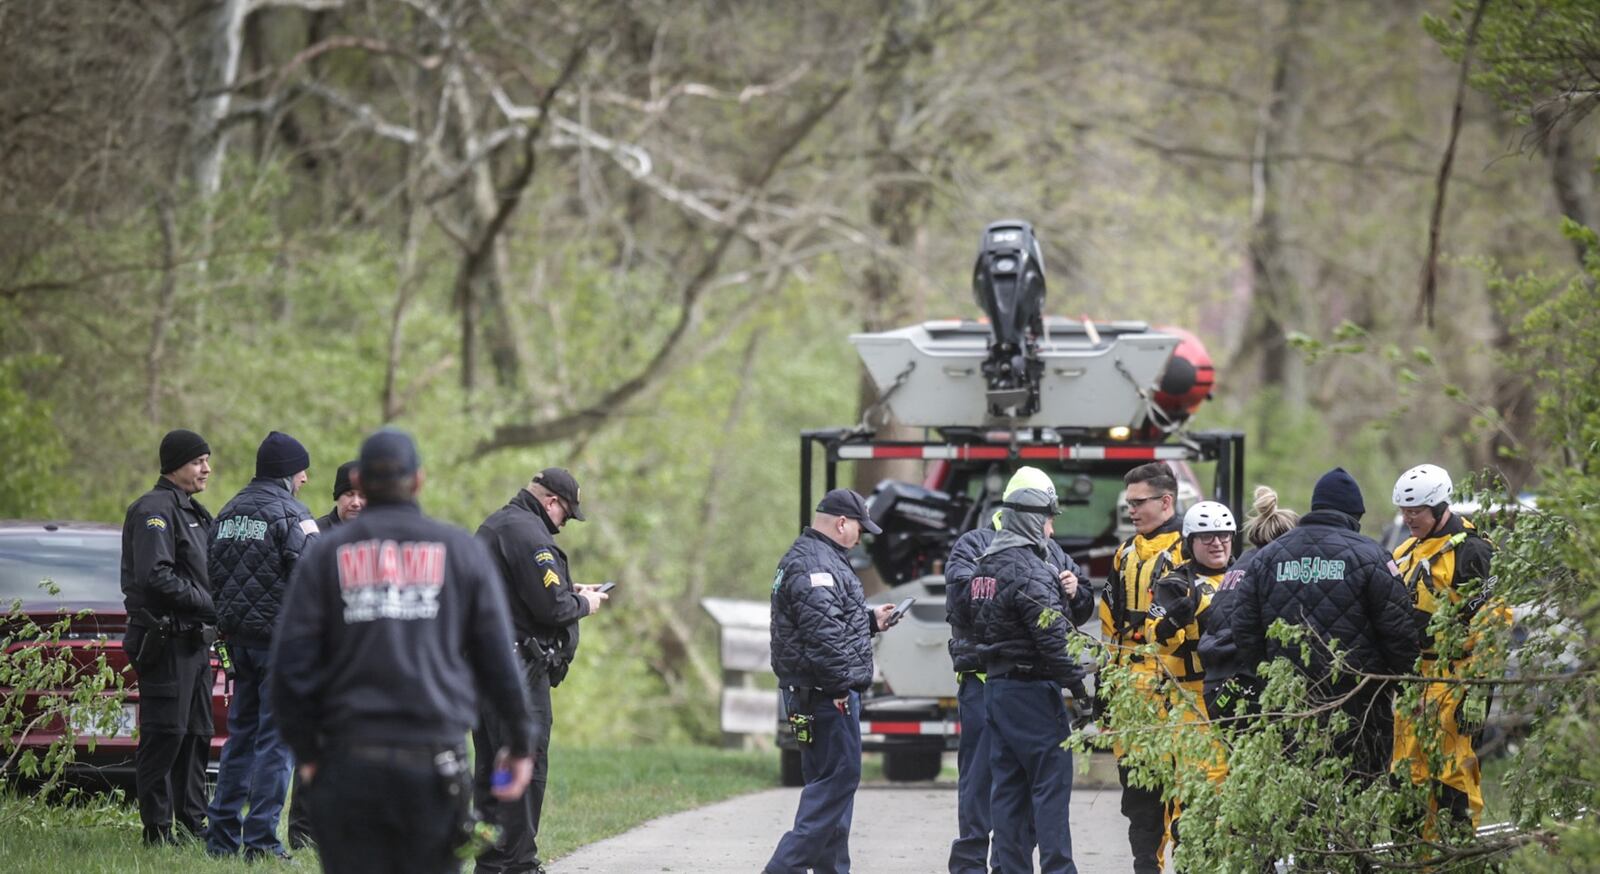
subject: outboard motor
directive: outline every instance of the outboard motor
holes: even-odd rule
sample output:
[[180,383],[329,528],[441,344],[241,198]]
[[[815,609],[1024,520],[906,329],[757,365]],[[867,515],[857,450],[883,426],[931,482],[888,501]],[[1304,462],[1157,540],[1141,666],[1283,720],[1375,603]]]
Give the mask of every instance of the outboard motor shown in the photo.
[[988,317],[990,328],[988,353],[981,367],[987,382],[988,409],[991,416],[1024,418],[1038,413],[1040,384],[1045,368],[1036,343],[1043,330],[1042,309],[1046,289],[1044,267],[1039,245],[1030,223],[1019,220],[1005,220],[989,224],[983,234],[974,271],[973,286],[975,299]]
[[951,546],[962,530],[961,525],[971,504],[966,498],[900,481],[882,480],[869,498],[869,513],[884,533],[872,537],[867,552],[883,581],[892,587],[930,573],[947,558]]

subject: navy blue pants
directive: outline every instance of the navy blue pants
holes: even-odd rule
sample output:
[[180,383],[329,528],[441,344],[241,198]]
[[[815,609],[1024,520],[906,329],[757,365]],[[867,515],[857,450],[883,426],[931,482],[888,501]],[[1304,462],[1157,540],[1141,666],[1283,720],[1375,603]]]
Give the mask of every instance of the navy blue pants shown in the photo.
[[994,828],[991,862],[994,874],[1032,874],[1032,851],[1037,843],[1042,874],[1078,874],[1072,859],[1069,816],[1072,775],[1072,754],[1061,746],[1070,734],[1070,723],[1059,684],[1049,681],[990,678],[985,685],[988,739],[992,779],[991,812]]
[[[989,874],[990,835],[992,824],[990,799],[992,786],[984,682],[973,672],[963,672],[960,676],[958,695],[960,730],[958,753],[958,837],[952,844],[949,859],[949,874]],[[1031,816],[1022,819],[1028,830],[1027,842],[1031,845],[1033,841]]]
[[[861,741],[859,717],[859,696],[852,691],[848,696],[848,713],[841,714],[831,700],[818,694],[805,711],[813,715],[812,743],[800,745],[802,772],[805,781],[792,829],[781,838],[765,869],[766,874],[804,874],[810,869],[819,874],[848,874],[851,866],[848,845],[854,799],[861,775]],[[786,713],[802,712],[792,691],[783,691]]]

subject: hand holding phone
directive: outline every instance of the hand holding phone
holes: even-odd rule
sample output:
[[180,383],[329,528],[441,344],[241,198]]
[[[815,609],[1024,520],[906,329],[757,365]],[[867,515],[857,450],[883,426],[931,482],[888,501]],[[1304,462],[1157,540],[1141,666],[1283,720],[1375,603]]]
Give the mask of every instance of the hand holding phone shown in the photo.
[[606,581],[598,586],[596,591],[603,594],[609,592],[616,587],[616,583],[613,581]]
[[889,617],[888,626],[892,627],[910,610],[915,601],[915,597],[907,597],[895,606]]

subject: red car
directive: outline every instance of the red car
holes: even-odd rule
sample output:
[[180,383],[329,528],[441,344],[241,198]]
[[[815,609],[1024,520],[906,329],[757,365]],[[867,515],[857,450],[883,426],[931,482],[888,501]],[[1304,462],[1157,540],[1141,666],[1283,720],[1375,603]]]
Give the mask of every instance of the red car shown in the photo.
[[[88,666],[103,652],[112,668],[124,672],[127,695],[115,725],[98,725],[79,733],[73,776],[95,777],[121,785],[131,785],[139,698],[136,676],[121,647],[127,621],[120,585],[121,528],[102,523],[0,521],[0,616],[9,610],[13,601],[22,601],[22,611],[43,628],[55,624],[63,613],[89,612],[73,620],[58,644],[50,644],[70,649],[76,662]],[[227,690],[223,673],[217,669],[212,695],[212,710],[216,732],[211,743],[209,770],[214,772],[226,736]],[[63,732],[60,719],[39,724],[24,740],[25,745],[42,751]],[[39,586],[42,579],[50,579],[60,591],[54,596]],[[95,733],[95,748],[90,751],[88,734]],[[0,687],[0,696],[9,696],[14,690]],[[8,649],[29,644],[7,644]]]

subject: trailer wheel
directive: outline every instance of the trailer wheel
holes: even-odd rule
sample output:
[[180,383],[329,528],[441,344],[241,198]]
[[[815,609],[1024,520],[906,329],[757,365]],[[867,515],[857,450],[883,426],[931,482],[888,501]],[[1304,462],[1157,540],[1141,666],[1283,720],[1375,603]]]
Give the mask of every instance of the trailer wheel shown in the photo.
[[804,780],[801,762],[800,750],[780,749],[780,768],[782,785],[788,787],[798,787],[804,785]]
[[915,750],[913,751],[889,751],[884,753],[884,774],[887,780],[897,782],[927,781],[936,779],[942,768],[942,752],[938,750]]

